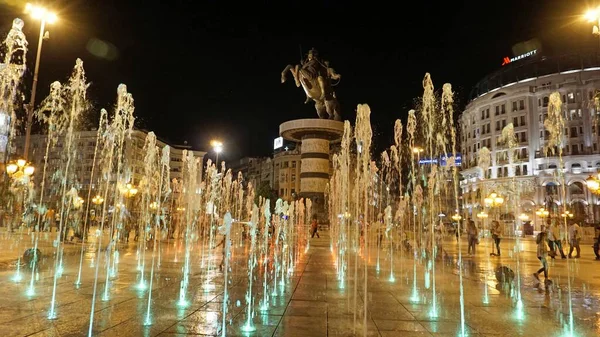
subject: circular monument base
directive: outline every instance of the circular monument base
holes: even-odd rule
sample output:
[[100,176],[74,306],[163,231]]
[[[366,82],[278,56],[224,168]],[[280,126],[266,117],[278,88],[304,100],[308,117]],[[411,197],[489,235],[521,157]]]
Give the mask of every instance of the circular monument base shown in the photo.
[[338,143],[341,139],[344,129],[344,123],[339,121],[324,119],[301,119],[285,122],[280,125],[280,136],[287,140],[293,141],[300,144],[301,150],[300,197],[311,199],[312,205],[312,214],[317,217],[320,222],[326,222],[328,218],[326,213],[324,195],[325,190],[330,178],[331,165],[330,162],[330,144]]

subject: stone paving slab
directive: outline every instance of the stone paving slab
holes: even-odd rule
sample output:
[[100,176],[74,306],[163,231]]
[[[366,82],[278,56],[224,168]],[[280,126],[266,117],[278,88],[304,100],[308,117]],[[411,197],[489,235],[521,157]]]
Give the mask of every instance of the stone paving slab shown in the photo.
[[[585,247],[581,259],[572,261],[556,260],[551,262],[550,273],[556,284],[548,290],[535,286],[531,273],[540,266],[530,250],[532,243],[524,240],[519,269],[523,273],[521,291],[524,306],[520,311],[516,308],[509,289],[498,287],[491,270],[498,264],[504,264],[516,269],[515,253],[507,239],[504,243],[501,258],[490,259],[485,241],[478,248],[478,256],[468,257],[463,246],[464,262],[463,284],[465,309],[465,328],[470,336],[553,336],[562,329],[561,321],[568,317],[565,289],[568,267],[572,268],[573,306],[579,336],[597,336],[600,283],[600,272]],[[293,275],[285,286],[278,288],[277,296],[270,298],[270,307],[264,312],[258,311],[258,303],[262,298],[262,274],[258,273],[252,285],[256,303],[253,320],[256,331],[250,333],[240,330],[248,318],[245,298],[248,282],[245,249],[241,246],[235,254],[230,278],[227,336],[364,336],[364,258],[359,259],[355,305],[354,272],[353,257],[348,267],[348,278],[343,288],[337,278],[328,233],[323,231],[320,239],[312,239],[309,251],[301,256]],[[153,324],[149,326],[142,325],[147,307],[147,291],[139,291],[134,287],[139,281],[135,245],[122,247],[119,274],[112,282],[109,302],[96,300],[93,336],[219,336],[223,305],[223,276],[216,268],[206,275],[206,267],[200,269],[199,250],[194,250],[188,296],[189,306],[181,308],[176,305],[181,277],[182,245],[164,244],[161,265],[155,275],[151,316]],[[427,263],[394,256],[394,282],[389,282],[390,264],[388,245],[379,248],[379,272],[377,268],[377,246],[373,245],[368,257],[367,308],[367,336],[456,336],[461,322],[457,260],[458,248],[454,240],[446,240],[443,245],[448,257],[436,263],[436,278],[426,272]],[[52,268],[48,265],[36,275],[36,295],[29,298],[25,294],[29,278],[18,284],[9,280],[14,271],[0,271],[0,330],[3,336],[87,336],[93,289],[95,251],[90,251],[83,263],[83,285],[74,287],[79,263],[79,255],[65,255],[65,273],[57,280],[58,320],[48,320],[47,315],[52,292]],[[418,302],[411,300],[414,262],[417,268]],[[105,287],[105,266],[101,259],[97,295]],[[432,315],[433,285],[436,289],[437,315]],[[220,252],[214,251],[213,269],[220,263]],[[147,265],[151,264],[151,253],[147,251]],[[207,280],[213,286],[205,288]],[[562,288],[560,298],[557,284]]]

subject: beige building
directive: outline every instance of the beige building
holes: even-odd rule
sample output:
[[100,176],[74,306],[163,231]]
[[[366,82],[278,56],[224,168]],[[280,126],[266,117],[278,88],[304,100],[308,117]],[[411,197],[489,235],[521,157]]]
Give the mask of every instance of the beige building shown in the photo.
[[[534,60],[518,61],[492,74],[476,85],[472,99],[460,117],[462,164],[461,172],[463,179],[460,184],[463,195],[463,205],[473,217],[483,206],[483,198],[494,190],[510,200],[515,194],[510,192],[512,184],[516,184],[519,195],[516,206],[512,199],[500,212],[503,220],[512,221],[524,212],[539,230],[542,221],[534,212],[542,207],[558,213],[565,203],[579,221],[590,223],[600,221],[600,199],[586,188],[586,178],[600,170],[599,121],[600,114],[594,103],[594,95],[600,87],[600,68],[597,60],[583,55],[569,55]],[[548,143],[549,133],[544,124],[548,117],[549,97],[554,92],[559,92],[562,103],[562,112],[565,124],[562,143],[562,159],[552,154],[546,155],[544,149]],[[512,122],[514,131],[518,143],[514,163],[509,163],[506,147],[498,143],[503,128]],[[478,152],[484,146],[491,151],[491,166],[483,173],[478,166]],[[565,183],[566,196],[559,193]],[[562,174],[558,175],[560,166],[564,166]]]
[[293,150],[282,151],[275,154],[273,160],[275,181],[273,187],[277,192],[278,196],[284,200],[289,201],[299,198],[300,188],[301,156],[299,147]]
[[[94,130],[77,132],[75,139],[76,152],[77,154],[71,166],[80,185],[80,190],[84,191],[88,189],[90,183],[94,184],[99,174],[99,167],[95,168],[93,182],[91,178],[92,168],[94,164],[94,154],[96,146],[97,132]],[[128,180],[136,187],[144,175],[144,146],[148,132],[135,129],[130,138],[125,141],[124,159],[126,164],[130,169],[131,176]],[[35,168],[34,181],[36,186],[40,186],[43,175],[44,160],[47,142],[47,135],[41,134],[33,134],[31,138],[30,152],[28,158]],[[183,154],[184,150],[192,151],[191,147],[186,144],[182,145],[173,145],[157,139],[157,145],[161,150],[166,145],[170,146],[170,179],[182,179]],[[57,171],[61,165],[61,152],[65,150],[63,142],[59,141],[55,146],[49,149],[46,180],[52,179],[52,173]],[[15,139],[17,153],[22,153],[24,144],[24,137],[20,136]],[[195,158],[199,158],[202,163],[206,152],[200,151],[193,151]],[[202,174],[202,164],[198,173],[199,179]],[[93,190],[97,187],[92,185]]]

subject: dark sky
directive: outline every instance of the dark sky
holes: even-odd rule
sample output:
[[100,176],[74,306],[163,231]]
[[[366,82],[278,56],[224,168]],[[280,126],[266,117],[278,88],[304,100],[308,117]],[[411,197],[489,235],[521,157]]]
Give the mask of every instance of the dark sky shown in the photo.
[[[113,107],[118,83],[125,83],[134,97],[139,127],[155,131],[158,136],[176,142],[187,141],[197,149],[208,149],[210,138],[222,138],[225,143],[224,159],[232,159],[247,155],[269,155],[280,123],[290,119],[316,117],[313,104],[304,104],[305,94],[290,81],[280,84],[280,73],[286,65],[299,63],[301,49],[304,54],[313,46],[342,76],[337,92],[345,119],[353,121],[357,103],[368,103],[371,107],[375,141],[381,149],[391,143],[394,119],[404,117],[422,91],[421,82],[425,72],[430,72],[437,88],[448,82],[452,83],[460,105],[465,103],[472,85],[487,74],[499,68],[504,56],[510,56],[512,44],[533,38],[541,39],[545,54],[559,53],[585,47],[598,47],[598,41],[591,35],[591,25],[581,20],[580,15],[596,1],[533,0],[471,1],[271,1],[154,1],[73,0],[44,2],[59,12],[60,22],[48,28],[51,39],[44,42],[37,103],[47,94],[50,81],[67,79],[76,57],[82,57],[91,86],[88,92],[96,109]],[[13,17],[20,16],[24,19],[31,48],[28,61],[33,65],[39,27],[37,23],[22,13],[23,1],[0,1],[0,33],[5,37]],[[95,38],[109,43],[117,53],[104,58],[93,55],[87,47]]]

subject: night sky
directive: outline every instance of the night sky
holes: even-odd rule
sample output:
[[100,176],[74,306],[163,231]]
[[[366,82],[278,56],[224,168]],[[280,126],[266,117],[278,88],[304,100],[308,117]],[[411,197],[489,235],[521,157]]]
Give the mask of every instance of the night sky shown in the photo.
[[[471,87],[484,76],[500,68],[503,56],[512,56],[511,47],[516,43],[534,38],[542,42],[543,54],[548,55],[575,51],[582,48],[598,48],[598,40],[591,35],[591,25],[581,19],[581,14],[597,1],[531,0],[509,1],[362,1],[358,2],[338,1],[248,1],[243,5],[230,1],[112,1],[73,0],[43,2],[57,11],[60,22],[48,28],[51,40],[44,41],[37,104],[46,96],[51,81],[67,79],[77,57],[83,59],[88,79],[92,84],[88,92],[96,110],[113,107],[118,83],[126,83],[135,100],[138,127],[155,131],[159,137],[175,143],[186,141],[196,149],[208,150],[210,138],[223,138],[225,145],[224,160],[230,160],[245,156],[270,155],[280,123],[291,119],[316,117],[313,103],[304,104],[305,96],[301,88],[296,88],[290,75],[286,84],[280,84],[280,73],[287,64],[297,64],[302,54],[314,47],[343,78],[336,88],[344,118],[354,121],[356,104],[367,103],[371,106],[376,150],[383,149],[392,142],[394,119],[404,118],[422,91],[421,82],[425,72],[430,72],[437,89],[447,82],[453,83],[459,107],[466,104]],[[0,1],[0,33],[4,39],[14,17],[23,17],[30,45],[29,62],[32,68],[40,25],[22,12],[25,1]],[[29,89],[32,76],[30,72],[25,80]]]

